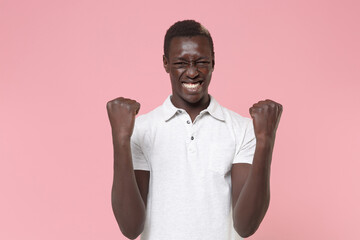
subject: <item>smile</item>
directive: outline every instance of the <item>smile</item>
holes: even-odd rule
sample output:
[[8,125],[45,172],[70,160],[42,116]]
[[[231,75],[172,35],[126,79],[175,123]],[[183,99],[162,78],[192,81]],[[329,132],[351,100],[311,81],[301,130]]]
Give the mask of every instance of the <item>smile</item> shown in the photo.
[[193,83],[189,83],[183,82],[182,85],[183,86],[188,90],[191,91],[196,91],[200,89],[202,84],[203,84],[203,81],[198,81],[200,82]]

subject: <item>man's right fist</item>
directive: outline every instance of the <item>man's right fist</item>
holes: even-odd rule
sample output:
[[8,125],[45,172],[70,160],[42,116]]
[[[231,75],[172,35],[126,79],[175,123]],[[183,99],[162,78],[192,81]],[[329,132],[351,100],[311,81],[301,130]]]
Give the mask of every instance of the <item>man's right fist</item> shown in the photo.
[[140,105],[137,101],[121,97],[108,101],[106,106],[113,134],[117,134],[121,137],[125,137],[130,138],[132,134],[134,126],[135,120],[135,116],[139,111]]

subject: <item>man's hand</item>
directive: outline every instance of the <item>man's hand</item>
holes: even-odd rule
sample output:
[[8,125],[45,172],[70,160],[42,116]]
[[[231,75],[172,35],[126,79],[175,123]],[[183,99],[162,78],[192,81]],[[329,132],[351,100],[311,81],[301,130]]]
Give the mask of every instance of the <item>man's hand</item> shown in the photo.
[[[253,120],[254,129],[256,140],[256,146],[253,161],[250,166],[239,165],[235,164],[232,170],[233,198],[235,202],[233,205],[233,220],[235,229],[241,236],[246,237],[250,236],[257,230],[265,215],[269,206],[270,198],[270,174],[272,155],[277,127],[282,113],[282,105],[271,100],[267,99],[264,101],[260,101],[254,104],[249,110],[251,116]],[[240,177],[241,174],[246,177]]]
[[135,115],[139,112],[140,104],[134,100],[129,99],[121,97],[108,101],[106,106],[113,134],[117,134],[122,137],[129,138],[131,137],[133,131],[135,120]]
[[249,110],[250,114],[253,119],[254,129],[255,135],[257,140],[264,140],[269,139],[273,141],[275,140],[276,131],[279,123],[283,108],[282,109],[282,105],[271,100],[267,99],[264,101],[260,101],[254,104]]

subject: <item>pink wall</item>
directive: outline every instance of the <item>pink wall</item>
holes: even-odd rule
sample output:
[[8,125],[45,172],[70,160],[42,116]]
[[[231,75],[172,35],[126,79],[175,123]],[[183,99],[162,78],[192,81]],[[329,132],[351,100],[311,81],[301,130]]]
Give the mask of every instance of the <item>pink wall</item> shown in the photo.
[[360,213],[359,163],[360,123],[359,103],[360,77],[359,17],[360,6],[358,1],[212,1],[183,1],[176,4],[165,0],[136,2],[126,1],[19,1],[1,0],[0,5],[0,172],[0,239],[50,239],[54,240],[73,239],[122,239],[111,209],[110,194],[112,179],[112,149],[111,134],[105,106],[107,101],[120,96],[135,98],[142,104],[140,114],[145,113],[162,103],[170,91],[170,82],[162,66],[162,48],[164,32],[174,22],[181,19],[193,18],[206,25],[214,37],[216,62],[210,92],[225,106],[247,117],[249,107],[257,101],[269,98],[279,102],[285,107],[280,123],[273,158],[271,182],[272,192],[270,208],[260,228],[251,239],[359,239],[360,231],[356,222]]

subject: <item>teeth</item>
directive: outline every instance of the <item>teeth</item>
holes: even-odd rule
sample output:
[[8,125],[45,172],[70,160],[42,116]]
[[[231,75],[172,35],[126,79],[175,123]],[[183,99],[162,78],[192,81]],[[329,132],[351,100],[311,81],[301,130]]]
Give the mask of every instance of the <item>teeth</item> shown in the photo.
[[201,84],[199,82],[197,83],[192,84],[194,83],[183,83],[183,84],[186,88],[193,89],[199,86]]

